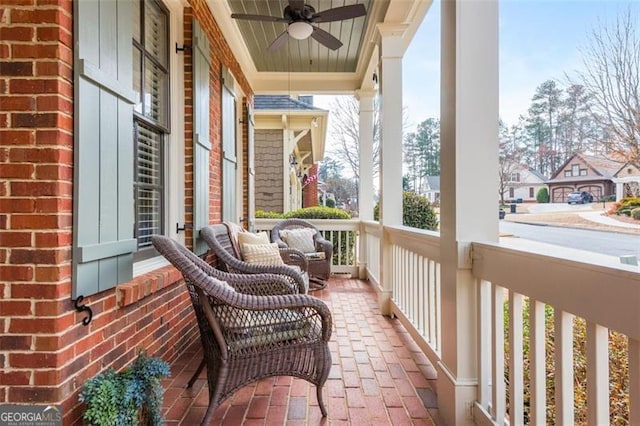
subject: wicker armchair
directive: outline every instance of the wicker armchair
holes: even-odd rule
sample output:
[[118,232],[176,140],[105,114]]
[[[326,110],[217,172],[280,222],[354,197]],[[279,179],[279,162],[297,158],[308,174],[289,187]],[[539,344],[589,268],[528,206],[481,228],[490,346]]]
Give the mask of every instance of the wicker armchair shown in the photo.
[[286,375],[302,378],[316,385],[317,400],[323,416],[328,415],[322,396],[322,389],[331,369],[331,357],[328,344],[331,333],[331,314],[325,303],[314,297],[302,294],[295,294],[258,296],[240,293],[233,286],[242,286],[247,279],[262,285],[274,277],[260,274],[248,275],[227,274],[228,282],[219,280],[205,273],[200,264],[174,241],[166,237],[157,236],[152,238],[155,248],[182,273],[189,292],[199,328],[207,367],[207,377],[209,389],[209,405],[202,424],[209,424],[217,407],[237,390],[246,385],[266,377]]
[[282,230],[305,228],[309,228],[316,231],[313,237],[313,240],[316,252],[323,253],[324,258],[317,259],[312,256],[306,256],[309,263],[308,270],[310,277],[323,281],[328,279],[331,273],[331,269],[333,250],[332,243],[324,238],[316,227],[308,221],[300,219],[285,219],[274,226],[271,232],[271,240],[277,243],[279,247],[284,248],[288,247],[281,237]]
[[[200,235],[209,246],[216,258],[218,268],[228,272],[248,274],[265,273],[270,273],[283,275],[289,279],[291,283],[297,285],[300,293],[307,293],[309,286],[309,277],[307,273],[308,262],[303,253],[294,249],[281,249],[280,254],[283,260],[286,265],[273,265],[252,264],[242,261],[237,242],[232,236],[232,232],[226,224],[222,223],[221,224],[211,225],[205,227],[200,231]],[[288,265],[298,266],[298,268],[292,268]]]

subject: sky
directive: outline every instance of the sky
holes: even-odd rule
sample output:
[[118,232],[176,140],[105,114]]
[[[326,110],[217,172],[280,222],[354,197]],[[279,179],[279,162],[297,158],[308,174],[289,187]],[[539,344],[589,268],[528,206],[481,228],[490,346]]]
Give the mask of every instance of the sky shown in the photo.
[[[515,124],[520,116],[526,113],[537,86],[549,79],[557,80],[562,87],[566,82],[566,75],[575,76],[576,71],[582,69],[582,55],[580,49],[588,46],[590,33],[602,23],[614,21],[618,13],[624,13],[630,5],[636,16],[640,16],[640,0],[623,1],[613,0],[500,0],[499,5],[499,74],[500,91],[499,104],[500,116],[508,125]],[[430,48],[440,44],[440,0],[435,0],[404,56],[403,63],[403,99],[409,118],[409,131],[426,118],[439,116],[439,83],[440,73],[439,48]],[[640,29],[640,18],[636,28]]]

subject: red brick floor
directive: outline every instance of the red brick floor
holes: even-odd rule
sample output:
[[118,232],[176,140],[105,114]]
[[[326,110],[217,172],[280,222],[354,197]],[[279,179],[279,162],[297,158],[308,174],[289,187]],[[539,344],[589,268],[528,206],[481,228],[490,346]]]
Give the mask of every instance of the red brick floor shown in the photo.
[[[313,425],[317,424],[386,425],[440,425],[435,392],[436,371],[408,334],[399,321],[380,315],[375,293],[367,282],[351,279],[338,279],[332,278],[325,289],[311,294],[326,301],[332,311],[334,327],[330,344],[332,355],[332,369],[323,391],[329,417],[323,420],[317,404],[314,386],[303,380],[285,376],[266,379],[241,389],[217,408],[212,424],[240,425]],[[204,371],[192,389],[185,389],[186,384],[201,360],[199,340],[172,365],[172,377],[164,382],[165,388],[164,406],[167,425],[196,425],[201,422],[208,404],[208,393]]]

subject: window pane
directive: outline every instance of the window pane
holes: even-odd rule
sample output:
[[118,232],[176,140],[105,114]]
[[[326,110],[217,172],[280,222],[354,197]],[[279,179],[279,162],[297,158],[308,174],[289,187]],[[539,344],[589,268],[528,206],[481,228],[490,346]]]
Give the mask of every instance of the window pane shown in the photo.
[[136,95],[136,102],[134,105],[134,110],[139,113],[142,113],[142,60],[141,53],[135,46],[133,49],[133,89]]
[[134,0],[131,8],[132,12],[133,26],[132,28],[133,32],[133,39],[139,42],[142,40],[140,35],[141,31],[141,27],[140,10],[141,5],[139,0]]
[[162,154],[162,141],[163,137],[161,133],[139,123],[136,123],[137,139],[136,200],[136,222],[138,245],[140,250],[151,246],[151,236],[162,234],[162,220],[163,188],[162,169],[163,165]]
[[146,11],[145,16],[145,49],[162,64],[166,66],[167,60],[167,32],[165,16],[155,1],[146,1],[145,4]]
[[149,61],[146,61],[145,86],[144,115],[163,125],[167,124],[166,116],[167,114],[166,96],[167,80],[167,74],[159,68]]
[[137,149],[138,157],[138,183],[142,184],[157,185],[161,185],[161,176],[160,172],[161,168],[161,135],[148,129],[143,126],[138,126],[138,133]]
[[137,213],[137,227],[138,233],[137,237],[139,250],[151,247],[151,237],[162,234],[161,221],[161,195],[160,190],[148,188],[138,188],[137,197],[138,204]]

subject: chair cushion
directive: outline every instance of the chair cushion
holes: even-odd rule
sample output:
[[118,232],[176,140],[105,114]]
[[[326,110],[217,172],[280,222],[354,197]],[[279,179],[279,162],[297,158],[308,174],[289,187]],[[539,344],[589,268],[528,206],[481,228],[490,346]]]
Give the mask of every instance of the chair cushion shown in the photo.
[[242,251],[244,259],[247,263],[255,264],[278,265],[285,265],[281,257],[277,243],[263,244],[245,244],[242,245]]
[[313,238],[316,233],[316,230],[308,228],[301,228],[299,229],[289,229],[280,231],[280,235],[282,239],[289,247],[297,249],[305,253],[309,253],[316,252],[316,250]]
[[309,333],[310,324],[301,311],[290,309],[284,309],[272,311],[241,311],[231,307],[230,312],[234,318],[221,318],[223,325],[226,329],[229,349],[235,351],[252,347],[269,346],[275,346],[284,341],[293,340],[305,337]]

